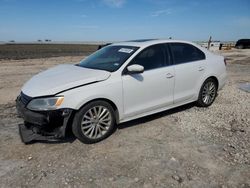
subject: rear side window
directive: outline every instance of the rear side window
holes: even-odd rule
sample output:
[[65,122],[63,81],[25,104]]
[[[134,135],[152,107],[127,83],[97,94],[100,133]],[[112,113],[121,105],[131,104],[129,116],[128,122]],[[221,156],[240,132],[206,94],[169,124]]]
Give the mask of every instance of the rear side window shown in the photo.
[[144,68],[144,70],[148,70],[158,68],[164,67],[165,65],[165,55],[164,46],[160,44],[152,46],[151,46],[145,49],[135,57],[132,61],[130,65],[134,64],[138,64],[143,66]]
[[183,43],[171,43],[170,45],[172,52],[175,64],[179,64],[184,63],[195,61],[204,60],[205,58],[205,54],[200,50],[194,46],[189,44]]

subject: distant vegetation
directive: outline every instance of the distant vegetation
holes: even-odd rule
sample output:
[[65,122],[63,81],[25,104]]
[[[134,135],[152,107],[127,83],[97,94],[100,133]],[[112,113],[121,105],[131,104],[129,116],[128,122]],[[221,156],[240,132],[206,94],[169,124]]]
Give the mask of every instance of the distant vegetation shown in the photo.
[[39,58],[50,57],[67,56],[88,55],[98,49],[98,45],[77,44],[45,44],[47,43],[39,44],[18,44],[12,43],[14,44],[8,44],[0,45],[0,59],[18,59]]

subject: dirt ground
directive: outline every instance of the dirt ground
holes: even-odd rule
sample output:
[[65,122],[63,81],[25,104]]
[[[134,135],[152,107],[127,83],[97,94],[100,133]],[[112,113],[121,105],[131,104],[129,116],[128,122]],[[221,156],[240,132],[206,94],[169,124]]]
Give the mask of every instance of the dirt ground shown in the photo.
[[99,45],[92,44],[77,44],[57,43],[59,44],[53,43],[33,43],[28,44],[28,43],[24,44],[18,43],[20,44],[14,43],[10,44],[0,44],[0,60],[3,59],[12,59],[16,60],[21,59],[26,59],[43,58],[50,57],[71,56],[80,56],[87,55],[97,50]]
[[66,57],[19,60],[0,60],[0,187],[136,187],[219,187],[223,188],[230,187],[250,188],[250,94],[237,88],[239,83],[250,82],[250,50],[233,50],[222,53],[228,60],[228,83],[219,93],[214,104],[208,108],[198,108],[192,104],[119,125],[115,133],[102,142],[92,145],[86,145],[76,140],[70,142],[53,144],[43,143],[37,143],[30,145],[25,145],[21,142],[18,132],[18,124],[23,122],[16,115],[14,100],[19,93],[22,84],[36,73],[58,64],[65,63],[75,63],[83,57]]

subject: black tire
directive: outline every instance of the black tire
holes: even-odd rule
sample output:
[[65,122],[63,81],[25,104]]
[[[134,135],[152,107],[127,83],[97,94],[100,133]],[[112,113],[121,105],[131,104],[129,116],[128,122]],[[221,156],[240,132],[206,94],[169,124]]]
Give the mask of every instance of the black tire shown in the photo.
[[[212,78],[208,78],[202,85],[200,90],[198,99],[196,103],[197,103],[197,106],[202,107],[207,107],[211,105],[214,101],[217,95],[217,93],[218,85],[216,80]],[[214,87],[213,94],[213,98],[212,96],[211,100],[205,100],[204,94],[206,89],[209,85],[210,84],[212,84]]]
[[[86,144],[91,144],[99,142],[102,140],[103,140],[112,134],[114,130],[116,120],[115,122],[115,119],[114,110],[111,105],[107,102],[99,100],[100,101],[94,101],[87,104],[80,109],[75,115],[74,120],[72,126],[72,131],[75,136],[82,142]],[[84,117],[89,111],[93,112],[93,111],[89,109],[99,108],[97,107],[102,107],[110,112],[110,116],[108,115],[110,118],[110,126],[106,129],[102,131],[107,131],[102,135],[101,129],[98,127],[97,129],[97,127],[99,123],[99,119],[98,122],[93,123],[91,119],[91,121],[85,128],[88,126],[95,126],[94,131],[95,131],[98,129],[100,137],[96,138],[89,138],[91,137],[85,135],[87,131],[84,133],[82,129],[82,123]],[[93,127],[91,127],[87,129],[91,129]],[[98,124],[97,125],[93,125],[96,124]]]

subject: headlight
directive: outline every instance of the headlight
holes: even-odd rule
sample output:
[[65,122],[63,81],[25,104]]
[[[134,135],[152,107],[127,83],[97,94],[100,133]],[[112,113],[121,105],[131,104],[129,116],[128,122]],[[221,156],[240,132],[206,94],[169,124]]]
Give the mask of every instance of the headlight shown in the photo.
[[53,110],[58,109],[58,108],[62,103],[64,99],[64,97],[62,96],[58,97],[54,97],[44,98],[40,98],[34,99],[29,102],[27,106],[28,109],[36,111],[40,111]]

